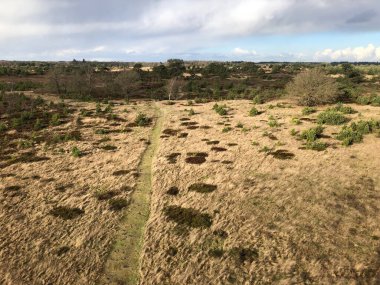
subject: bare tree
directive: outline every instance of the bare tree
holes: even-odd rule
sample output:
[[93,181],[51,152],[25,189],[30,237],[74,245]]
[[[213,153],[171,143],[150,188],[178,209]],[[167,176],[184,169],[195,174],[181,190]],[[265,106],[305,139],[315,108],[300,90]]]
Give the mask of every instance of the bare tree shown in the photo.
[[60,65],[55,65],[49,72],[48,76],[49,82],[49,88],[51,91],[60,95],[65,92],[66,92],[66,85],[64,80],[65,70],[64,72],[64,67]]
[[167,89],[168,87],[168,95],[170,101],[172,96],[172,95],[176,95],[176,94],[178,91],[177,81],[177,77],[175,77],[171,78],[168,82]]
[[117,86],[128,101],[129,101],[129,95],[131,90],[137,86],[140,82],[141,77],[139,73],[135,71],[129,71],[127,72],[123,72],[118,75],[115,79],[115,82]]
[[336,102],[339,96],[338,89],[336,81],[332,78],[327,76],[324,71],[318,68],[313,69],[304,71],[300,73],[295,77],[293,82],[291,82],[287,85],[286,89],[289,95],[293,97],[298,99],[299,104],[303,105],[312,106],[323,104],[332,103]]

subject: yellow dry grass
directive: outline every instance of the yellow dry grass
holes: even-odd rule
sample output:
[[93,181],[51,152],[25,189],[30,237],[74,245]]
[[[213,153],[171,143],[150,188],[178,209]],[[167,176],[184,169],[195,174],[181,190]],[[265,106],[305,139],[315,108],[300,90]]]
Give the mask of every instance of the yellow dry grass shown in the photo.
[[[191,106],[197,114],[189,118],[186,104],[178,103],[174,106],[162,106],[167,112],[164,128],[188,133],[187,139],[170,136],[162,139],[154,167],[152,208],[144,243],[141,284],[375,284],[379,281],[380,217],[379,213],[380,169],[380,139],[374,135],[365,136],[364,142],[347,148],[334,138],[340,127],[327,127],[322,140],[330,144],[326,151],[320,152],[303,149],[302,142],[290,135],[291,128],[301,131],[316,125],[313,121],[303,120],[301,125],[292,125],[292,117],[302,117],[300,107],[283,108],[271,107],[267,104],[256,106],[263,114],[253,117],[247,116],[252,105],[248,101],[226,101],[226,105],[231,108],[229,117],[223,118],[211,110],[214,103]],[[164,213],[165,207],[173,205],[195,209],[212,217],[211,228],[192,229],[169,220]],[[375,107],[351,105],[360,112],[349,116],[352,120],[367,119],[380,119],[380,110]],[[205,152],[209,155],[204,164],[197,165],[185,163],[187,152]],[[189,191],[188,186],[199,182],[217,185],[217,190],[208,194]],[[292,159],[282,160],[262,151],[264,147],[274,150],[285,150],[294,155]],[[193,122],[197,122],[200,128],[190,130],[181,125],[181,118],[188,118]],[[218,147],[227,148],[225,152],[214,152],[205,140],[219,141]],[[173,153],[179,153],[176,164],[170,164],[165,157]],[[276,118],[280,126],[272,128],[268,126],[269,116]],[[177,196],[168,195],[167,190],[174,185],[180,189]],[[221,129],[229,125],[233,129],[225,134]],[[317,115],[304,116],[313,120]],[[236,128],[239,122],[245,128]]]

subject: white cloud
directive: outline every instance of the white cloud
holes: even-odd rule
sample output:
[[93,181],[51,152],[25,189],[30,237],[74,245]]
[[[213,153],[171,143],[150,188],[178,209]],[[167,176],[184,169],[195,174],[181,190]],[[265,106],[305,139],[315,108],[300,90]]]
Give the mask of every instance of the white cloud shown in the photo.
[[77,56],[75,55],[85,54],[101,52],[105,50],[105,46],[98,46],[93,48],[87,49],[77,49],[73,48],[58,50],[52,54],[58,57]]
[[369,46],[364,46],[352,48],[350,47],[343,49],[335,49],[337,50],[329,49],[324,49],[326,50],[316,52],[315,57],[316,61],[380,61],[380,47],[376,47],[372,44],[367,45]]
[[248,50],[237,47],[238,48],[233,49],[232,53],[235,55],[240,56],[250,56],[257,55],[257,52],[254,50]]

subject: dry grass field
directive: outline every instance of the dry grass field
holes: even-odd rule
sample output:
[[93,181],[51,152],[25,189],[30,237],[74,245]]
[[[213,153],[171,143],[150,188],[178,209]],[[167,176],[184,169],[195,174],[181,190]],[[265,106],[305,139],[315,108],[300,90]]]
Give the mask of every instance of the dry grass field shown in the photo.
[[[256,107],[261,114],[253,117],[247,116],[253,105],[248,101],[226,101],[228,115],[222,117],[212,110],[214,103],[187,106],[184,102],[171,106],[161,106],[165,111],[164,133],[154,165],[151,214],[147,227],[142,262],[142,284],[378,284],[380,280],[380,205],[379,201],[380,181],[380,140],[374,135],[365,136],[363,143],[344,148],[334,137],[341,127],[328,125],[323,132],[322,141],[329,145],[325,151],[304,150],[303,142],[290,134],[291,130],[301,131],[316,126],[315,120],[318,113],[304,116],[300,107],[282,102],[274,102]],[[380,119],[380,108],[352,105],[358,113],[346,116],[353,120]],[[267,123],[273,120],[278,123],[271,126]],[[188,116],[190,107],[195,115]],[[202,159],[188,160],[197,156]]]
[[[215,103],[191,103],[177,100],[174,104],[146,102],[131,104],[115,101],[113,106],[65,100],[65,104],[71,111],[61,123],[36,131],[37,138],[31,144],[21,143],[16,131],[10,130],[4,133],[11,141],[3,140],[0,165],[0,283],[8,285],[39,284],[96,284],[104,273],[108,257],[118,256],[118,244],[129,235],[128,222],[118,222],[129,209],[136,218],[146,210],[150,212],[141,246],[140,267],[140,284],[374,284],[380,283],[380,141],[378,129],[365,134],[362,142],[344,141],[351,146],[345,146],[336,137],[343,126],[325,124],[322,130],[312,132],[325,109],[333,106],[318,107],[308,112],[291,101],[278,101],[256,105],[247,100],[226,101]],[[354,111],[343,115],[347,123],[380,119],[380,107],[351,105]],[[142,172],[147,173],[141,182],[151,196],[149,204],[144,204],[146,209],[132,206],[139,201],[131,199]],[[73,131],[80,132],[80,138],[51,140],[50,136],[66,134]],[[139,126],[134,123],[141,112],[154,120],[146,126]],[[102,284],[129,284],[111,279],[102,280]],[[150,158],[141,160],[149,144],[153,147],[147,151]],[[160,112],[160,124],[156,125],[157,105]],[[44,96],[45,101],[58,101],[54,97]]]
[[[115,105],[112,112],[118,119],[105,118],[104,114],[96,115],[96,103],[84,103],[65,101],[73,111],[70,119],[56,127],[50,127],[37,132],[37,136],[49,137],[54,134],[65,134],[74,130],[80,132],[81,136],[80,140],[49,143],[45,141],[35,143],[26,149],[14,149],[10,146],[2,151],[0,171],[0,284],[94,284],[100,275],[121,216],[122,209],[130,203],[130,198],[139,175],[137,168],[141,157],[146,147],[151,127],[139,127],[132,124],[140,111],[153,118],[154,110],[144,102],[133,105]],[[33,152],[31,157],[43,159],[16,160],[23,154]],[[76,158],[72,150],[75,146],[81,154]],[[49,101],[56,98],[43,97]],[[102,105],[103,110],[108,105]],[[82,119],[77,121],[79,115]]]

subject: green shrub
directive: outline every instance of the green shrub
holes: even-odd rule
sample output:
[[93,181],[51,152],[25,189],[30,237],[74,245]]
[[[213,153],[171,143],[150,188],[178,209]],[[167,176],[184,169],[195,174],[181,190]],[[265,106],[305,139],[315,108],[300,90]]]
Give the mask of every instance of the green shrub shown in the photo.
[[42,129],[43,127],[42,123],[40,119],[37,119],[34,125],[34,130],[35,130],[37,131]]
[[104,111],[106,113],[112,113],[113,112],[112,107],[112,105],[110,104],[108,104]]
[[319,114],[317,120],[318,124],[336,125],[340,125],[345,123],[349,120],[339,112],[332,110],[327,110]]
[[230,127],[224,127],[222,130],[223,133],[226,133],[232,130],[232,128]]
[[266,146],[262,147],[259,151],[259,152],[263,152],[268,153],[273,150],[272,149],[272,148],[267,147],[269,146]]
[[50,125],[52,126],[56,126],[60,125],[60,115],[58,113],[54,113],[56,114],[53,114],[50,121]]
[[152,119],[147,117],[145,114],[140,113],[137,117],[136,116],[135,122],[139,127],[140,125],[140,127],[149,125],[151,123]]
[[255,95],[253,98],[253,103],[256,104],[263,104],[264,102],[263,98],[259,95]]
[[268,125],[273,128],[276,127],[280,126],[280,125],[276,119],[272,117],[271,117],[269,121],[268,120]]
[[7,124],[2,122],[0,122],[0,133],[3,132],[5,132],[8,128]]
[[297,125],[298,125],[302,124],[301,120],[298,118],[292,118],[292,122],[291,120],[292,124]]
[[86,117],[90,117],[92,113],[92,111],[84,109],[83,107],[81,110],[80,108],[80,115]]
[[294,129],[293,128],[290,132],[291,136],[296,136],[299,132]]
[[317,109],[313,107],[306,107],[302,110],[302,114],[306,116],[307,115],[309,115],[317,112]]
[[101,105],[102,104],[98,103],[96,105],[96,113],[98,114],[102,113],[102,110]]
[[227,108],[226,110],[227,106],[225,105],[220,105],[216,104],[213,106],[213,110],[220,115],[223,116],[227,115],[228,113]]
[[355,143],[360,143],[363,139],[363,135],[368,134],[376,132],[380,129],[380,121],[373,121],[375,120],[367,121],[362,121],[362,120],[358,122],[354,122],[349,126],[344,126],[340,132],[336,137],[339,140],[341,140],[343,145],[347,146],[351,145]]
[[18,141],[18,148],[23,149],[29,148],[33,146],[33,141],[31,140],[22,140]]
[[344,106],[344,105],[340,103],[335,106],[335,107],[327,109],[329,110],[343,113],[344,114],[353,114],[358,112],[351,107],[349,106]]
[[179,206],[168,206],[164,208],[164,213],[168,219],[175,222],[180,225],[185,225],[194,228],[208,228],[212,225],[212,220],[210,215],[202,213],[197,210],[190,208],[183,208]]
[[321,125],[318,126],[304,131],[300,134],[300,138],[306,140],[306,148],[311,150],[322,151],[326,149],[327,148],[327,144],[318,140],[322,135],[324,130],[324,129]]
[[368,95],[358,96],[356,99],[356,103],[360,104],[361,105],[365,105],[380,106],[380,96],[375,94],[371,94],[373,95]]
[[72,148],[71,152],[72,156],[77,158],[81,156],[82,154],[82,153],[76,146]]
[[23,123],[21,119],[22,118],[13,118],[11,122],[12,128],[18,129],[19,128],[23,125]]
[[191,116],[195,115],[196,114],[194,110],[191,108],[189,111],[188,115]]
[[244,128],[244,126],[241,122],[238,122],[237,126],[236,124],[236,128]]
[[81,139],[81,135],[80,131],[76,130],[72,131],[71,131],[65,134],[55,134],[51,137],[48,138],[47,141],[50,144],[56,144],[64,142],[73,141],[80,141]]
[[371,103],[372,106],[380,106],[380,96],[376,96],[372,98]]
[[320,126],[314,127],[316,128],[311,128],[302,132],[300,136],[303,140],[304,139],[309,142],[313,142],[320,138],[322,134],[324,129],[323,127],[319,125]]
[[251,117],[259,115],[261,113],[257,110],[258,109],[254,107],[252,108],[251,109],[249,113],[249,116],[253,116]]
[[306,145],[306,148],[311,150],[322,151],[326,149],[327,148],[327,144],[318,140],[314,140],[316,141],[308,141]]
[[358,96],[356,99],[356,103],[360,104],[361,105],[367,105],[371,104],[372,98],[372,96],[368,95],[364,95],[362,96]]

